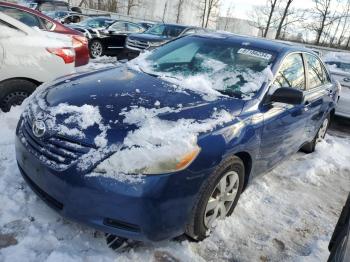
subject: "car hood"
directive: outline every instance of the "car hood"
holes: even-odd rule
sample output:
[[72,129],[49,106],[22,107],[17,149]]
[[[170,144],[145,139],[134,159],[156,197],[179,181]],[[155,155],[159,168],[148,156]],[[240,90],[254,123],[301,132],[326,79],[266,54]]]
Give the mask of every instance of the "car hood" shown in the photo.
[[154,34],[141,33],[143,34],[131,34],[129,37],[129,39],[143,41],[160,42],[169,39],[168,37],[164,36],[152,35]]
[[[56,117],[54,125],[66,126],[64,136],[98,147],[95,139],[104,132],[108,145],[122,142],[128,132],[137,128],[136,124],[125,123],[125,113],[136,108],[141,108],[145,110],[154,110],[159,113],[158,117],[165,120],[174,121],[185,118],[200,121],[210,118],[214,112],[224,109],[233,115],[238,115],[243,107],[245,101],[227,97],[220,97],[213,101],[208,102],[199,94],[186,90],[179,91],[176,85],[161,79],[129,68],[125,65],[119,66],[87,73],[75,75],[58,80],[52,85],[38,92],[34,97],[31,104],[37,104],[36,108],[45,114]],[[94,118],[96,122],[88,126],[78,125],[80,120],[86,118],[86,122]],[[79,128],[82,134],[78,135],[71,131]],[[40,112],[32,112],[36,115],[40,115]],[[71,111],[65,111],[69,106]]]

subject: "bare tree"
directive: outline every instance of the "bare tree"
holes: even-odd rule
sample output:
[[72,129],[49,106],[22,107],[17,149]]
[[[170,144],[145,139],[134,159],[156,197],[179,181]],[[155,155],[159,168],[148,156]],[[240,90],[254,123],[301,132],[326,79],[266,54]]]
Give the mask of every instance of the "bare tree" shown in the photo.
[[176,14],[176,23],[179,23],[180,21],[181,16],[182,12],[182,9],[185,2],[185,0],[178,0],[178,2],[176,8],[177,13]]
[[275,27],[277,22],[278,22],[280,18],[276,19],[275,15],[276,16],[275,12],[278,7],[279,0],[267,0],[265,5],[263,5],[255,6],[252,11],[249,15],[251,19],[251,25],[259,29],[262,37],[267,37],[268,33],[271,28],[271,27]]
[[212,20],[217,14],[217,12],[219,8],[221,0],[201,0],[203,1],[199,2],[199,7],[201,11],[201,26],[207,28],[209,24],[210,21],[214,21]]
[[349,26],[348,21],[349,21],[350,11],[350,0],[347,0],[346,8],[345,8],[343,16],[343,26],[340,35],[338,39],[338,46],[341,46],[342,43],[345,38],[345,34]]
[[[305,10],[301,9],[291,8],[289,8],[283,23],[281,27],[281,31],[279,36],[278,39],[285,39],[288,37],[288,33],[292,30],[290,28],[296,25],[296,27],[299,27],[304,21],[305,23]],[[281,15],[282,18],[284,11],[283,9],[283,13]]]
[[163,11],[162,19],[163,23],[165,21],[165,17],[168,6],[168,0],[165,2],[165,3]]
[[332,0],[313,0],[315,4],[314,15],[315,20],[316,18],[316,22],[313,22],[311,25],[313,29],[316,33],[316,37],[315,44],[319,44],[322,36],[326,27],[330,25],[333,22],[331,18],[331,6]]
[[228,29],[229,21],[230,16],[231,18],[232,12],[233,12],[235,7],[233,3],[232,2],[226,11],[226,15],[225,20],[224,30],[227,30]]
[[134,7],[136,7],[140,6],[140,0],[127,0],[127,15],[130,15],[131,11],[131,9]]
[[263,34],[263,37],[266,37],[270,28],[271,22],[276,6],[278,2],[278,0],[270,0],[267,2],[268,8],[269,6],[269,11],[268,18],[265,30]]
[[278,26],[275,38],[278,39],[280,38],[281,31],[283,27],[286,17],[287,17],[290,6],[294,0],[287,0],[286,5],[283,12],[282,16],[280,20],[280,22]]

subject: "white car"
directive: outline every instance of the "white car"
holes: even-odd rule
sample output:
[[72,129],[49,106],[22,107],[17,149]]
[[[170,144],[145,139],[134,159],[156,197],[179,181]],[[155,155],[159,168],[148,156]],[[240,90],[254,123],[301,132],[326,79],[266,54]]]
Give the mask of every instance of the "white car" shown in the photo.
[[75,52],[73,47],[71,38],[64,35],[49,32],[45,32],[31,28],[24,24],[0,12],[0,110],[9,111],[12,105],[18,105],[36,89],[41,83],[53,80],[64,75],[75,73]]
[[350,118],[350,53],[336,52],[332,52],[326,54],[323,59],[326,64],[327,64],[333,78],[341,83],[341,87],[340,98],[336,110],[335,114],[343,117]]

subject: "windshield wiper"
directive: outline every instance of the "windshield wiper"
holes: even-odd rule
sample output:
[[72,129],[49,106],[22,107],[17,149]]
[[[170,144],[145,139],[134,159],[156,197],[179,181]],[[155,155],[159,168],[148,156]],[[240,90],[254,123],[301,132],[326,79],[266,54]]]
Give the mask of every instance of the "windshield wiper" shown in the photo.
[[241,98],[241,96],[242,96],[240,92],[238,92],[231,90],[228,89],[224,90],[216,90],[219,92],[224,95],[226,95],[232,97]]

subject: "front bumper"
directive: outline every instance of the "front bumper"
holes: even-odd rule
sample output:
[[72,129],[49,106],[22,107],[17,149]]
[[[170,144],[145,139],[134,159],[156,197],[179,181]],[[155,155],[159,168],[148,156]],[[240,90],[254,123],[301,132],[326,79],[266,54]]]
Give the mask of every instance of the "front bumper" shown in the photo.
[[211,171],[202,172],[198,174],[187,171],[157,176],[145,176],[141,182],[125,182],[103,177],[90,177],[85,174],[80,174],[72,167],[63,172],[53,171],[41,162],[25,148],[17,136],[16,141],[16,153],[18,165],[23,177],[35,192],[50,206],[63,216],[69,219],[86,224],[96,229],[122,237],[143,241],[158,241],[175,237],[184,233],[186,224],[190,216],[196,195],[202,183]]

